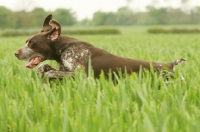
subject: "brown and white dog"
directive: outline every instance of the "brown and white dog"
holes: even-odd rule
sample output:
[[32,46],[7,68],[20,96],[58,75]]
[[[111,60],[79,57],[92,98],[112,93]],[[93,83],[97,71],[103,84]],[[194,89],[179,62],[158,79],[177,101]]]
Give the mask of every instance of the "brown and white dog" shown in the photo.
[[46,17],[44,22],[42,30],[38,33],[35,34],[29,38],[24,46],[20,48],[14,53],[16,57],[20,60],[29,60],[27,64],[26,63],[26,68],[33,68],[43,61],[48,60],[56,60],[60,68],[57,70],[47,64],[43,64],[37,69],[37,73],[41,75],[46,78],[52,79],[57,78],[61,79],[65,76],[73,76],[76,68],[84,68],[86,74],[88,74],[88,67],[90,62],[94,73],[94,77],[98,78],[101,72],[103,71],[106,77],[110,71],[117,74],[119,69],[120,69],[122,73],[127,73],[129,74],[133,72],[139,72],[141,67],[145,69],[150,70],[151,64],[156,72],[161,72],[165,74],[164,69],[174,74],[174,66],[186,60],[182,58],[172,62],[168,63],[147,62],[147,61],[131,59],[118,56],[112,54],[102,49],[96,47],[86,42],[73,38],[66,36],[61,36],[61,25],[56,21],[52,19],[52,15],[51,14]]

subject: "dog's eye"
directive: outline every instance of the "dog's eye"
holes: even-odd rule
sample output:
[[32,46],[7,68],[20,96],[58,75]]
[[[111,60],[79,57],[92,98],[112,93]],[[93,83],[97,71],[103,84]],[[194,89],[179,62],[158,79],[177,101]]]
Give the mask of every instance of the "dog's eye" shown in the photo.
[[29,41],[28,44],[28,45],[30,48],[34,48],[36,44],[33,42]]
[[30,46],[32,49],[36,48],[37,46],[37,44],[35,43],[31,43]]
[[33,42],[31,40],[27,40],[26,43],[31,44]]

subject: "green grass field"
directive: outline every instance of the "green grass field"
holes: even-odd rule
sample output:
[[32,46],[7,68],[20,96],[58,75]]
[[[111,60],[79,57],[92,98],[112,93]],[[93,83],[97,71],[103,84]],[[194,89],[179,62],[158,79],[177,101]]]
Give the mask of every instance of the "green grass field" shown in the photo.
[[[25,44],[26,39],[30,36],[22,37],[14,37],[0,38],[0,128],[0,132],[93,132],[200,132],[200,75],[200,63],[199,59],[200,55],[200,34],[164,34],[154,35],[145,33],[145,28],[137,27],[122,27],[122,35],[96,35],[72,36],[88,42],[100,48],[102,48],[114,54],[126,57],[151,61],[166,62],[173,61],[182,57],[187,58],[186,62],[176,67],[176,77],[170,84],[166,84],[160,76],[150,73],[143,76],[134,74],[125,78],[119,78],[119,84],[113,85],[112,81],[106,80],[103,77],[95,81],[93,77],[85,77],[84,73],[78,72],[74,80],[67,78],[62,81],[54,81],[50,83],[44,84],[42,80],[35,75],[35,69],[25,69],[25,62],[17,60],[13,54],[16,49]],[[179,78],[181,72],[185,78],[185,82],[181,82]],[[55,66],[55,62],[45,61]]]

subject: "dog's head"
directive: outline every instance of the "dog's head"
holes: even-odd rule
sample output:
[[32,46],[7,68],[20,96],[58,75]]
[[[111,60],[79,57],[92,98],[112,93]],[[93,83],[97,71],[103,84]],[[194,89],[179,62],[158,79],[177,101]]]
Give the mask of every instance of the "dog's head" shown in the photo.
[[[61,28],[60,24],[56,21],[51,19],[53,17],[48,15],[44,22],[43,28],[40,33],[37,33],[32,36],[27,40],[25,45],[17,50],[14,54],[20,60],[28,60],[27,65],[26,63],[26,68],[33,68],[39,64],[41,62],[48,59],[55,59],[56,55],[57,57],[56,53],[52,47],[52,43],[53,43],[58,40],[61,33]],[[49,22],[48,24],[46,23]]]

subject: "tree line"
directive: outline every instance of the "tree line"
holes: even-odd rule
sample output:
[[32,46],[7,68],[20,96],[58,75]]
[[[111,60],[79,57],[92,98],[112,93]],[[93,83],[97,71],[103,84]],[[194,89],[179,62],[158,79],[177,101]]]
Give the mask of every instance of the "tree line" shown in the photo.
[[86,18],[82,20],[78,21],[76,17],[76,13],[72,10],[71,9],[67,9],[59,8],[52,12],[45,11],[43,8],[36,8],[29,12],[25,11],[22,11],[14,12],[7,8],[3,6],[0,6],[0,29],[13,28],[35,28],[39,26],[43,23],[43,19],[49,14],[51,13],[54,15],[54,19],[58,20],[63,26],[79,25],[84,26],[90,26],[113,25],[155,25],[184,24],[199,24],[200,22],[200,7],[194,7],[192,10],[188,11],[184,11],[180,8],[176,8],[166,7],[155,8],[154,6],[150,6],[146,7],[146,11],[144,12],[135,12],[131,9],[128,7],[123,7],[119,8],[116,12],[106,12],[98,11],[93,14],[93,18],[92,19],[88,19]]

